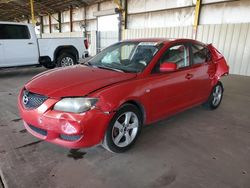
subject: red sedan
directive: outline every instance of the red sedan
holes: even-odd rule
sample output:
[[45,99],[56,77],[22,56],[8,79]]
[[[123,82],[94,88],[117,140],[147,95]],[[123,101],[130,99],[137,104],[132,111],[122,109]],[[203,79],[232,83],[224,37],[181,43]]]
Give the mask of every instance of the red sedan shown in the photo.
[[66,68],[60,68],[48,71],[36,76],[26,84],[19,94],[18,106],[26,128],[33,135],[41,139],[70,148],[90,147],[101,143],[107,150],[114,152],[124,152],[134,144],[140,132],[142,125],[146,125],[195,106],[202,104],[210,109],[215,109],[220,105],[223,95],[223,86],[220,81],[220,77],[229,73],[229,68],[222,54],[213,47],[194,40],[184,39],[169,40],[163,39],[140,39],[119,42],[105,49],[85,64]]

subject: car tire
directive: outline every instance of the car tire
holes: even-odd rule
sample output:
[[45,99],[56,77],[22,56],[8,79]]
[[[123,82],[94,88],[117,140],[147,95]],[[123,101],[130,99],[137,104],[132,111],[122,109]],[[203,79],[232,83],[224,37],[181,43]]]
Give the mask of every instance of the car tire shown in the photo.
[[76,64],[77,64],[77,62],[76,57],[75,57],[72,55],[68,53],[63,53],[60,55],[59,56],[56,61],[57,61],[57,67],[63,67],[72,66]]
[[142,125],[142,115],[138,108],[135,106],[131,104],[125,104],[118,110],[112,119],[109,125],[105,134],[104,139],[102,144],[104,148],[111,152],[116,153],[121,153],[126,151],[132,147],[136,141],[140,133]]
[[223,89],[223,84],[219,81],[213,88],[211,93],[208,99],[208,100],[202,105],[208,109],[213,110],[217,109],[221,103],[223,97],[224,87]]

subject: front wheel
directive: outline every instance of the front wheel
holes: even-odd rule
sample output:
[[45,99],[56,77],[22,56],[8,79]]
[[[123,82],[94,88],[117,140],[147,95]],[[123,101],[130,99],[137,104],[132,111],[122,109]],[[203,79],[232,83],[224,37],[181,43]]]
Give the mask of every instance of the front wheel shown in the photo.
[[131,148],[131,147],[135,142],[140,132],[142,124],[142,116],[140,112],[136,106],[129,104],[124,104],[117,112],[114,116],[107,130],[102,144],[104,148],[112,152],[117,153],[121,153]]
[[62,53],[57,59],[57,66],[59,67],[63,67],[72,66],[76,64],[77,64],[76,58],[72,55],[68,53]]
[[204,106],[212,110],[213,110],[219,107],[220,104],[222,100],[223,96],[223,90],[224,92],[223,86],[221,82],[218,82],[214,87],[211,93],[209,98],[206,102],[205,104],[204,102]]

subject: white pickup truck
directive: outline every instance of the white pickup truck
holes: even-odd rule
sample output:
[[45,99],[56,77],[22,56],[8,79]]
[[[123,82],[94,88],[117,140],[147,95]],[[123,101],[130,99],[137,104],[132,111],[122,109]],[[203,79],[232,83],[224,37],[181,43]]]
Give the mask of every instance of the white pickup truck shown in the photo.
[[88,57],[88,43],[86,39],[79,37],[81,38],[37,38],[33,25],[28,24],[9,22],[0,22],[0,68],[22,66],[35,65],[39,63],[47,68],[53,68],[57,66],[68,66],[73,65],[78,63],[79,58],[83,58]]

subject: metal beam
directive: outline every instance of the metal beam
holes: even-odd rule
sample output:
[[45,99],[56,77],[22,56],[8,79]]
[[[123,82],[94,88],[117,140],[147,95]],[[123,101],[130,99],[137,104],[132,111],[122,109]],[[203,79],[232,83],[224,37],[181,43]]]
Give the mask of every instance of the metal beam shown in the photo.
[[49,15],[49,33],[52,33],[52,29],[51,20],[51,15]]
[[41,34],[44,33],[44,27],[43,16],[40,16],[40,32]]
[[70,6],[70,32],[73,32],[73,8],[74,7]]
[[84,37],[87,38],[87,5],[85,5],[84,8]]
[[197,28],[199,24],[200,16],[200,12],[201,8],[202,0],[196,0],[195,13],[194,23],[194,27],[196,27]]
[[124,16],[124,29],[127,29],[128,17],[128,13],[127,15],[128,9],[128,0],[124,0],[124,14],[123,12]]
[[60,34],[62,31],[62,27],[61,16],[61,12],[58,12],[58,22],[59,30]]
[[202,2],[202,0],[196,0],[195,12],[194,23],[193,34],[193,38],[196,39],[198,26],[199,24],[200,17],[200,13]]
[[118,7],[121,11],[123,9],[122,6],[122,5],[120,0],[114,0],[114,2]]
[[32,20],[32,23],[35,27],[35,22],[34,9],[34,4],[33,0],[30,0],[31,16]]

